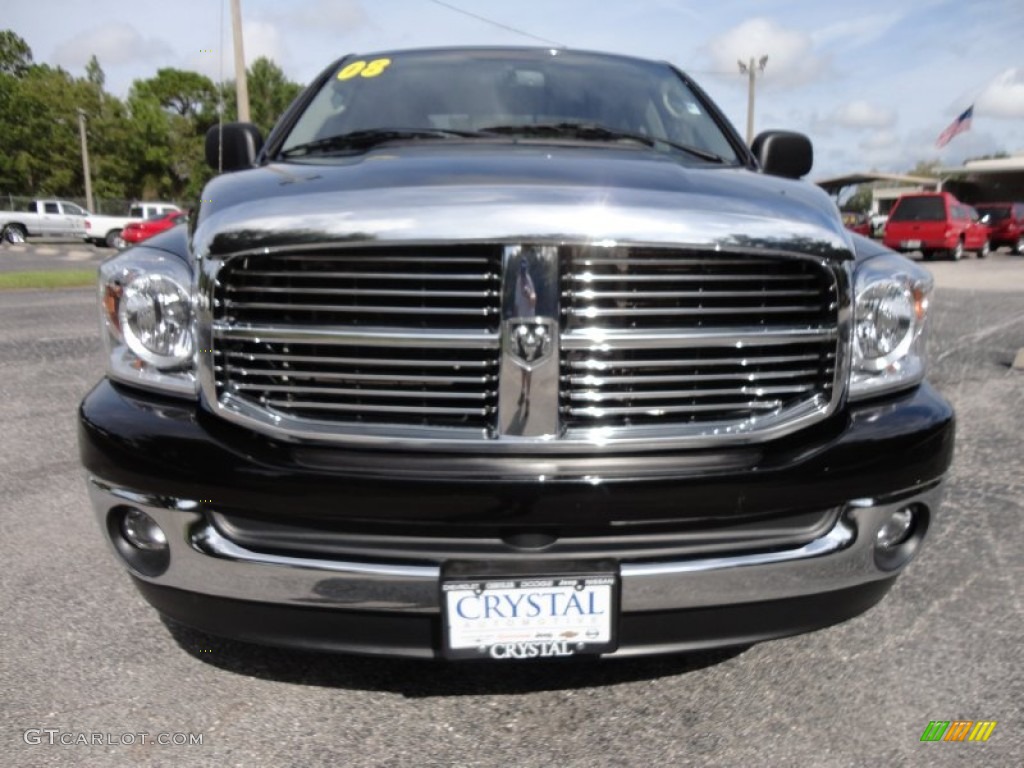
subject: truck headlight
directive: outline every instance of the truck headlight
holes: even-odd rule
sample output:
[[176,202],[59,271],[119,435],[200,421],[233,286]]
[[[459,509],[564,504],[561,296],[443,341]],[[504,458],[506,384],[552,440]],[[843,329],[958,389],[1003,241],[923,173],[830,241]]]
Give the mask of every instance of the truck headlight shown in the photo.
[[933,282],[930,274],[905,258],[895,254],[883,254],[868,260],[859,266],[855,276],[853,356],[850,390],[850,399],[861,399],[916,385],[924,378],[926,365],[925,352],[925,336],[927,313]]
[[103,332],[108,354],[108,375],[118,381],[181,396],[195,397],[197,392],[191,275],[187,266],[180,260],[162,252],[141,247],[131,250],[104,263],[99,269],[99,292]]

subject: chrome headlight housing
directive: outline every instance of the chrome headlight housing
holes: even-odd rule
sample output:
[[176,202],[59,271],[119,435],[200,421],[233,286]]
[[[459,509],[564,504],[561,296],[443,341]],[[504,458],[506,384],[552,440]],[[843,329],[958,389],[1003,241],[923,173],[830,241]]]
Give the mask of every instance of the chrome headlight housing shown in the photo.
[[926,322],[933,282],[930,273],[898,254],[888,253],[866,260],[857,268],[854,279],[855,290],[850,398],[854,401],[917,385],[923,380],[926,368]]
[[106,346],[109,377],[115,380],[141,387],[190,398],[197,396],[195,335],[191,272],[180,259],[160,251],[142,247],[130,250],[102,264],[99,270],[99,293],[102,333]]

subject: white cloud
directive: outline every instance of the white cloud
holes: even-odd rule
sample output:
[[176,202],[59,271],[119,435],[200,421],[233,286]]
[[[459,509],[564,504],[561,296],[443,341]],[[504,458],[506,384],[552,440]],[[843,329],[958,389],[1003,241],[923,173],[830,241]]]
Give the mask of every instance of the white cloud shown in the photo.
[[96,55],[102,66],[116,66],[137,62],[151,62],[154,58],[169,56],[173,53],[169,44],[157,38],[146,38],[132,25],[125,23],[112,23],[83,32],[59,44],[54,51],[53,59],[57,64],[73,69],[84,67],[92,55]]
[[794,86],[808,83],[822,76],[828,69],[828,61],[814,51],[812,38],[804,32],[785,28],[770,19],[754,18],[746,21],[715,38],[707,46],[716,69],[723,71],[737,70],[737,61],[748,62],[752,56],[756,61],[763,56],[768,55],[767,67],[762,77],[766,85]]
[[367,23],[368,18],[360,0],[316,0],[315,2],[293,9],[289,8],[288,21],[321,30],[331,30],[339,36],[343,36],[357,29]]
[[255,20],[251,21],[245,20],[243,24],[245,55],[246,65],[250,66],[257,58],[266,57],[282,65],[286,59],[285,48],[277,25],[270,22]]
[[886,151],[898,146],[900,141],[899,137],[892,131],[883,130],[875,133],[866,138],[859,143],[860,148],[866,151],[873,152]]
[[989,83],[975,102],[975,115],[982,115],[988,117],[1015,119],[1024,118],[1024,68],[1013,67],[1006,70],[999,74]]
[[857,100],[846,103],[833,112],[829,120],[838,126],[857,130],[891,128],[896,122],[896,114],[894,110],[877,106],[864,100]]

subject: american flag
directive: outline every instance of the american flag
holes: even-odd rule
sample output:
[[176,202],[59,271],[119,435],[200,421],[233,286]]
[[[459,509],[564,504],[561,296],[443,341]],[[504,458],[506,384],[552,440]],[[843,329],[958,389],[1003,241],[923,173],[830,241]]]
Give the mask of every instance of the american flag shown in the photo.
[[936,148],[942,148],[952,140],[957,135],[970,129],[973,115],[973,103],[969,108],[959,115],[942,133],[938,138],[936,142]]

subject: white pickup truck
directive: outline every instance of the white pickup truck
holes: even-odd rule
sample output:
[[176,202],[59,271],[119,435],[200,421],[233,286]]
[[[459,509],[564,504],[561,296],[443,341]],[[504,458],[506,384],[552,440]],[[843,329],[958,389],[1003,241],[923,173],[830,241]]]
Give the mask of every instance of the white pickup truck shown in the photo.
[[121,237],[122,230],[130,223],[180,210],[178,206],[172,203],[160,202],[147,202],[131,204],[128,216],[112,216],[96,214],[85,212],[86,239],[97,245],[103,245],[114,248],[121,248],[125,245]]
[[28,237],[40,237],[82,239],[86,238],[85,212],[81,207],[67,201],[39,199],[26,204],[20,211],[0,211],[0,240],[12,243],[22,243]]
[[0,240],[12,243],[24,242],[27,237],[43,237],[83,239],[99,245],[119,248],[124,246],[119,235],[127,224],[181,209],[173,203],[159,202],[135,203],[131,205],[128,216],[111,216],[92,213],[78,205],[68,201],[39,199],[26,204],[20,211],[0,211]]

